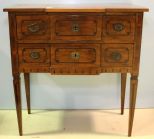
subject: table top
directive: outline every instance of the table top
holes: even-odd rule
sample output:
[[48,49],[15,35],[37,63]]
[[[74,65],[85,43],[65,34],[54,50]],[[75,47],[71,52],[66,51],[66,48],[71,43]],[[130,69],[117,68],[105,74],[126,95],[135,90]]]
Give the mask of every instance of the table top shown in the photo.
[[11,7],[7,8],[4,8],[4,11],[7,12],[33,12],[31,11],[40,12],[148,12],[149,10],[148,8],[134,5],[130,4],[126,4],[118,3],[120,4],[115,3],[109,4],[104,4],[100,3],[96,4],[83,4],[79,3],[81,4],[41,4],[27,5],[29,4],[21,5],[15,5]]

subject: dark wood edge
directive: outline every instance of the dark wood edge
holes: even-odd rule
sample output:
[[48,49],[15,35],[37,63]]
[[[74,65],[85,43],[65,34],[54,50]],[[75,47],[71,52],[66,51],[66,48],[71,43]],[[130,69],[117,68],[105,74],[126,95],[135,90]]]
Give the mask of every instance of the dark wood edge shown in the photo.
[[4,7],[3,12],[45,12],[45,8],[5,8]]
[[149,12],[149,8],[137,9],[139,8],[129,9],[125,8],[121,9],[109,8],[105,10],[107,11],[105,12],[126,12],[130,13],[135,12]]
[[94,13],[98,13],[102,12],[100,13],[115,12],[126,12],[130,13],[135,12],[149,12],[149,8],[116,8],[112,7],[114,8],[103,8],[105,9],[101,8],[103,9],[99,8],[93,8],[89,9],[91,8],[87,9],[86,8],[84,9],[69,9],[61,8],[63,9],[58,8],[60,9],[56,8],[55,9],[43,8],[5,8],[4,7],[3,12],[44,12],[46,13],[55,12],[59,13],[64,12],[72,13],[71,12],[83,13],[81,12],[85,13],[86,12],[90,13],[88,12]]

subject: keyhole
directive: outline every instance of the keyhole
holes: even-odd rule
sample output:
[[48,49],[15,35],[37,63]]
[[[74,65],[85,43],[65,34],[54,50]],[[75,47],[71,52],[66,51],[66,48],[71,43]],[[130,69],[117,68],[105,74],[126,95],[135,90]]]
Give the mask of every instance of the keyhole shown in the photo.
[[80,54],[77,52],[72,52],[71,54],[71,58],[75,59],[79,59],[80,58]]
[[73,32],[79,32],[79,25],[77,24],[73,24],[72,29]]
[[76,25],[74,28],[77,32],[78,28]]

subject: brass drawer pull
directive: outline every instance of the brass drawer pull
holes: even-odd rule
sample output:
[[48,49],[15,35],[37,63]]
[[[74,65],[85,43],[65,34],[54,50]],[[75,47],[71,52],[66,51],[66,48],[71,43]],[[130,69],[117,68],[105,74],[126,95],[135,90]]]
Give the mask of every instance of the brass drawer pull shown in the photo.
[[38,52],[31,52],[30,55],[31,58],[34,59],[39,59],[40,57],[40,53]]
[[111,54],[111,58],[116,61],[119,61],[122,57],[120,53],[118,52],[114,52]]
[[79,24],[74,23],[72,26],[72,31],[75,32],[79,32],[80,31]]
[[123,30],[124,30],[124,25],[121,23],[116,23],[114,24],[113,25],[113,29],[118,32],[119,32]]
[[29,25],[28,24],[27,29],[32,33],[36,33],[40,31],[40,25],[37,23],[33,23]]
[[74,59],[79,59],[80,57],[80,53],[78,52],[72,52],[71,54],[71,58]]

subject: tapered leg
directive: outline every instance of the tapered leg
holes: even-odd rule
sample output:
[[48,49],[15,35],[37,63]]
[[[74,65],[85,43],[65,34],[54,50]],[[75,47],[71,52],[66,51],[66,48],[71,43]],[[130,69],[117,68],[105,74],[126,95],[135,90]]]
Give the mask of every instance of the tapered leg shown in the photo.
[[138,76],[133,76],[132,74],[130,84],[130,101],[129,116],[129,123],[128,136],[130,137],[132,133],[133,122],[134,116],[135,107],[136,101],[137,92],[138,80]]
[[26,96],[27,104],[28,114],[32,113],[31,112],[30,103],[30,74],[28,73],[24,73],[25,86],[26,92]]
[[14,93],[15,95],[16,108],[17,114],[18,123],[19,133],[21,137],[22,135],[22,111],[21,106],[22,108],[21,103],[21,96],[20,81],[20,74],[14,74],[13,77]]
[[121,114],[124,114],[124,109],[125,99],[125,95],[126,85],[127,73],[121,73]]

